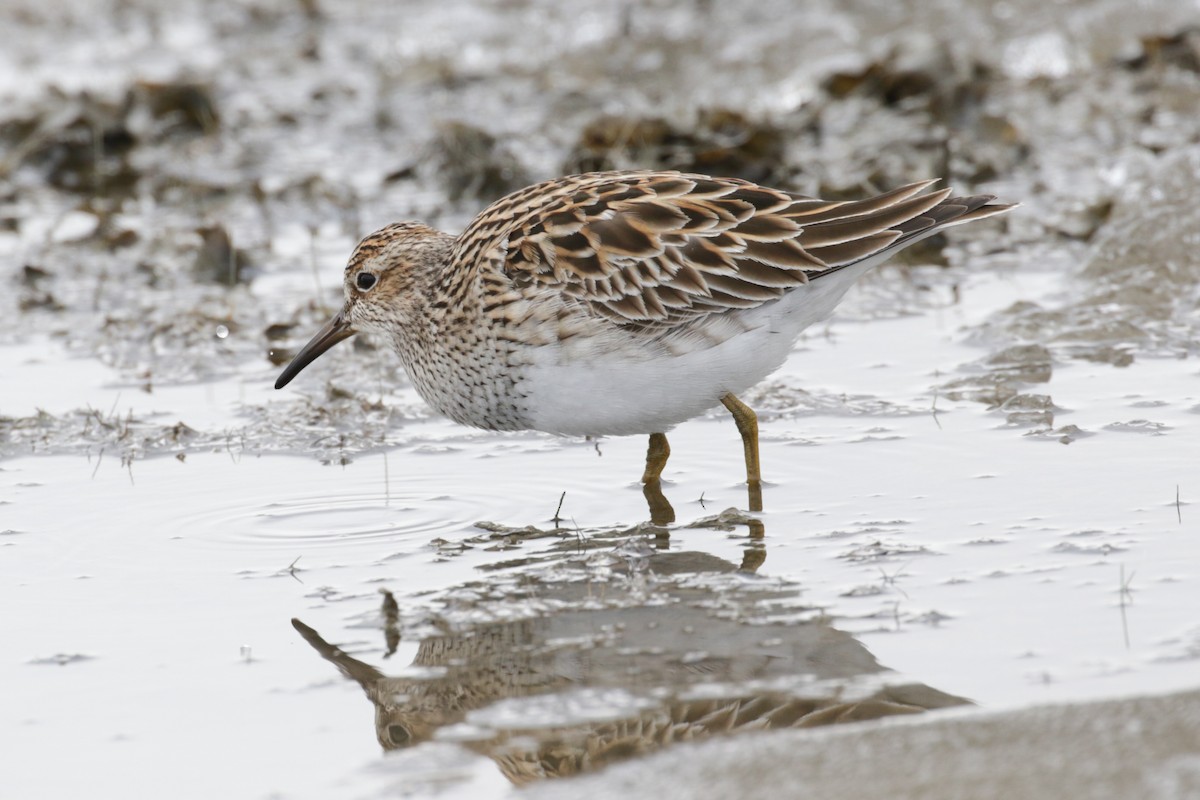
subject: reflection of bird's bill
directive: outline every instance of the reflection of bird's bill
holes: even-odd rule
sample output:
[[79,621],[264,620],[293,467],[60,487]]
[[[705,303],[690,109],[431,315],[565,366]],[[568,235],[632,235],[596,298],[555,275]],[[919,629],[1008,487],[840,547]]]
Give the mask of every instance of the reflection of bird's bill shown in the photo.
[[342,309],[321,328],[318,332],[295,356],[279,376],[275,384],[275,389],[281,389],[313,361],[336,344],[356,334],[346,316],[346,309]]
[[335,665],[342,674],[359,684],[368,693],[375,684],[387,676],[374,667],[350,656],[338,647],[327,642],[316,631],[294,617],[291,621],[293,626],[310,645],[324,658]]

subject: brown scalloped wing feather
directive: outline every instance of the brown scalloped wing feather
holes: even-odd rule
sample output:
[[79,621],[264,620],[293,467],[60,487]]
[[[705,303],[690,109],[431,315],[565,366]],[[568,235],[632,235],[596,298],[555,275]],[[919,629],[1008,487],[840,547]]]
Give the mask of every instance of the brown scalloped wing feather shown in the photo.
[[816,277],[868,258],[934,228],[1005,211],[1009,207],[990,203],[991,197],[949,198],[949,189],[922,194],[934,181],[918,182],[862,201],[834,202],[799,196],[738,180],[663,172],[617,172],[574,176],[533,186],[498,201],[482,213],[460,237],[456,261],[477,264],[502,248],[504,271],[516,286],[555,288],[598,315],[623,325],[669,329],[709,314],[761,305]]

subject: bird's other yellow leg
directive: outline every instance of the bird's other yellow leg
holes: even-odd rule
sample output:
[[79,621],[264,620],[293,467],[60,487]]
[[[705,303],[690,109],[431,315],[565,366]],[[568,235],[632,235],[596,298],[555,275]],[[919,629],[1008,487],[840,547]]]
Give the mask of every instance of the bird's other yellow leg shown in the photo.
[[665,433],[652,433],[649,438],[649,445],[646,460],[646,465],[642,480],[643,485],[659,480],[670,455],[670,449]]
[[743,441],[749,499],[749,507],[751,511],[762,511],[761,471],[759,455],[757,418],[753,410],[731,394],[726,394],[721,400],[722,404],[731,412]]
[[652,523],[664,526],[675,521],[675,514],[673,508],[662,493],[660,477],[670,455],[670,449],[665,433],[654,433],[650,435],[645,470],[642,479],[644,495],[649,507]]

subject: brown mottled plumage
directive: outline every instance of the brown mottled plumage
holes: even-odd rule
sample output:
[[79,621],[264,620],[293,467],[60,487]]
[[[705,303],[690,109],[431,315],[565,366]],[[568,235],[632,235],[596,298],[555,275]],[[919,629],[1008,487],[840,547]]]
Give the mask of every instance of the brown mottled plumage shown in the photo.
[[743,437],[752,507],[760,506],[756,419],[735,397],[780,366],[802,329],[828,315],[855,280],[893,252],[944,228],[1000,213],[1011,208],[989,196],[951,197],[949,189],[925,192],[935,181],[914,183],[865,200],[837,202],[805,197],[735,179],[665,172],[608,172],[570,176],[528,187],[494,202],[456,238],[411,221],[393,224],[363,239],[350,260],[345,273],[346,305],[289,364],[275,384],[279,389],[327,348],[358,331],[373,331],[390,340],[420,394],[437,410],[462,423],[495,430],[533,429],[562,434],[652,434],[644,483],[656,486],[668,453],[665,430],[722,402],[732,411]]

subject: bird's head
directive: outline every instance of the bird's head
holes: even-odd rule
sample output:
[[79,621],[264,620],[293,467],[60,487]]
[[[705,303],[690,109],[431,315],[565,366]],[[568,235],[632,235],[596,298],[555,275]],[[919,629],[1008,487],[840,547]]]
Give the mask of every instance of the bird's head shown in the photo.
[[425,278],[440,268],[448,254],[453,238],[418,222],[398,222],[374,232],[359,242],[344,271],[344,305],[294,357],[277,379],[275,389],[283,388],[309,364],[336,344],[360,332],[372,331],[390,335],[407,322],[414,309],[424,305]]

